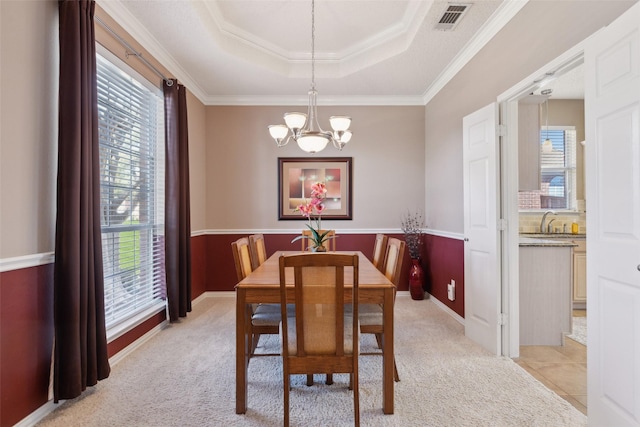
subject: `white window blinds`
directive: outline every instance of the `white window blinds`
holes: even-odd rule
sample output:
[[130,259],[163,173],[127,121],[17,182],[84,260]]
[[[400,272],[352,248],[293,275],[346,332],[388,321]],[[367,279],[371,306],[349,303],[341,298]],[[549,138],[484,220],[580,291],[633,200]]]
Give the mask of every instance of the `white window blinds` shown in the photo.
[[107,328],[117,325],[158,304],[165,298],[164,249],[164,124],[163,97],[161,92],[119,60],[97,55],[98,110],[100,151],[101,217],[105,291],[105,311]]
[[555,127],[542,130],[540,134],[541,149],[540,154],[541,180],[544,201],[541,208],[576,209],[576,131],[572,128]]

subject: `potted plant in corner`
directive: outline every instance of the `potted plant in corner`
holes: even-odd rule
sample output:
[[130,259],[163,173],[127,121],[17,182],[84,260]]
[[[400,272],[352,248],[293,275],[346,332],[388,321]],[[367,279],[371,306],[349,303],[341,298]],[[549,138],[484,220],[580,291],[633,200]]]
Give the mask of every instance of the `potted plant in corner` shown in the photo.
[[424,280],[424,273],[421,264],[421,254],[423,242],[423,237],[424,219],[422,213],[416,212],[417,213],[408,212],[401,218],[401,227],[404,234],[406,243],[412,263],[409,275],[409,288],[412,299],[417,300],[423,300],[425,292],[423,288]]

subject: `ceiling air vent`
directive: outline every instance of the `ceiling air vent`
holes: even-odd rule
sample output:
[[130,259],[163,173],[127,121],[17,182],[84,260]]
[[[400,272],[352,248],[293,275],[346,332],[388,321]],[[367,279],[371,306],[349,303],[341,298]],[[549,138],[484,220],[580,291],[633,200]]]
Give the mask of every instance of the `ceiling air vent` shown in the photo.
[[445,11],[444,11],[435,27],[436,30],[451,31],[456,27],[458,23],[467,11],[472,4],[454,3],[450,3]]

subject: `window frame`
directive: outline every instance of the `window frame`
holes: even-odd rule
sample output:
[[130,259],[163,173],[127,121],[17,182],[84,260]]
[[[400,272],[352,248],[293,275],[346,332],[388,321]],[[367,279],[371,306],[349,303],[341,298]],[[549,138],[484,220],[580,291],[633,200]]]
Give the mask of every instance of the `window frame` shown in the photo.
[[[551,172],[556,171],[563,172],[565,183],[565,191],[570,193],[564,196],[565,201],[570,207],[560,208],[551,208],[527,209],[518,207],[518,211],[522,213],[538,213],[553,210],[559,213],[565,213],[570,214],[579,212],[577,196],[576,192],[577,182],[577,131],[575,126],[571,125],[559,125],[554,126],[541,126],[539,134],[540,146],[540,162],[539,166],[540,174],[540,186],[542,186],[542,179],[544,171]],[[544,167],[542,163],[542,144],[546,136],[546,131],[570,131],[574,132],[573,153],[567,154],[566,150],[567,144],[566,133],[564,139],[565,150],[563,154],[565,162],[564,167]],[[572,160],[572,165],[567,165],[567,159],[568,155]],[[530,193],[532,192],[522,191],[518,193]]]
[[[162,279],[160,285],[152,279],[150,283],[151,288],[146,290],[153,295],[148,304],[127,313],[120,318],[107,325],[107,341],[110,342],[136,327],[146,320],[167,309],[166,294],[166,280]],[[153,148],[157,154],[162,153],[161,158],[157,158],[158,166],[161,170],[159,176],[154,169],[153,181],[160,190],[153,193],[155,197],[153,201],[155,214],[155,220],[152,225],[129,225],[121,227],[121,232],[134,230],[148,230],[152,227],[156,229],[156,236],[164,236],[164,135],[164,122],[156,124],[163,129],[155,128],[156,142]],[[100,44],[96,42],[96,54],[102,57],[112,65],[133,79],[158,97],[159,114],[164,121],[164,103],[162,89],[155,85],[121,59]],[[163,259],[163,255],[156,255],[152,252],[149,256],[153,258],[151,264],[146,266],[152,276],[159,266],[161,271],[164,271],[164,266],[160,266],[159,262]],[[101,224],[103,239],[106,232],[114,228],[108,224]],[[105,313],[108,304],[107,297],[107,273],[105,270]],[[103,181],[101,175],[101,194],[103,190]],[[151,238],[150,247],[153,247],[153,238]],[[105,252],[103,248],[103,261],[105,258]],[[101,209],[104,207],[101,200]],[[161,251],[164,252],[164,244]],[[101,122],[99,116],[99,127]]]

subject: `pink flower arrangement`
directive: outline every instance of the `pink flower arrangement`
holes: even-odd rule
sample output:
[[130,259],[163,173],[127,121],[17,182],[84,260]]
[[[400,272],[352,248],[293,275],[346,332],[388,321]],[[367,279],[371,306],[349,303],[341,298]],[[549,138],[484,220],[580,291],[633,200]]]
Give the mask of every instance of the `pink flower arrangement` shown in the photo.
[[[321,228],[321,216],[325,208],[323,202],[326,197],[327,190],[324,182],[316,182],[311,187],[311,198],[304,203],[297,206],[294,212],[299,211],[305,217],[309,219],[309,224],[306,225],[312,232],[313,236],[298,236],[291,241],[294,242],[303,238],[308,238],[312,240],[315,247],[322,247],[326,241],[336,236],[327,236],[329,230],[322,234],[318,233]],[[312,222],[313,216],[316,216],[316,227],[312,227]]]
[[314,214],[318,216],[318,221],[320,221],[321,215],[325,208],[323,201],[325,199],[327,191],[325,184],[321,182],[317,182],[311,186],[311,199],[305,203],[298,206],[294,211],[300,211],[302,215],[310,219]]

